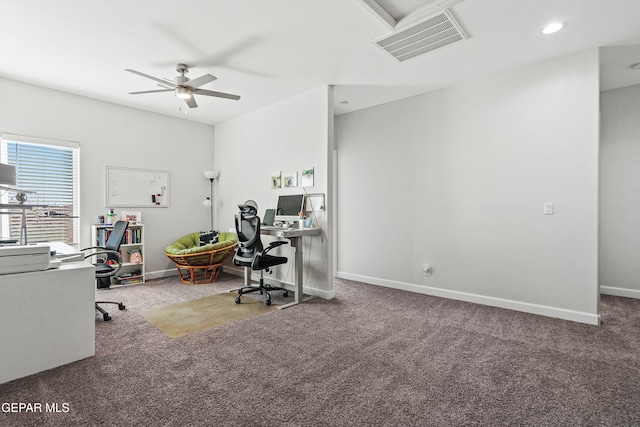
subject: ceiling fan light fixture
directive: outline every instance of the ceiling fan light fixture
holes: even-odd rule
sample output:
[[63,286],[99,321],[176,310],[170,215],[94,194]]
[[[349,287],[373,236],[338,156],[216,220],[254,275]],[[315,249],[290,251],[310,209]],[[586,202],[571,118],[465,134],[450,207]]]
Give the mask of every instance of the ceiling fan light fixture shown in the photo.
[[[206,74],[191,80],[183,75],[188,72],[187,66],[183,64],[178,64],[177,70],[181,74],[175,78],[175,83],[170,82],[168,79],[162,79],[131,69],[124,69],[126,71],[154,81],[160,85],[163,89],[150,90],[146,91],[128,92],[133,95],[161,92],[169,92],[173,91],[176,97],[183,100],[189,108],[197,108],[198,106],[194,96],[197,95],[209,96],[234,100],[239,100],[240,96],[227,93],[202,89],[199,87],[216,80],[216,77],[210,74]],[[184,113],[187,114],[187,109]]]
[[192,94],[191,90],[187,88],[183,87],[176,87],[175,90],[175,95],[179,98],[183,99],[187,99],[191,98]]

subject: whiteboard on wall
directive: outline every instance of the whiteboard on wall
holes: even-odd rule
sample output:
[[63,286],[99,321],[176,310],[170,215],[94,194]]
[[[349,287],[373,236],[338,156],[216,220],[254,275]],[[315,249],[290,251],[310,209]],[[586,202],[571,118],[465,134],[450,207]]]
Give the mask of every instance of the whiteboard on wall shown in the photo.
[[167,171],[130,168],[111,166],[106,166],[106,207],[169,207],[169,172]]

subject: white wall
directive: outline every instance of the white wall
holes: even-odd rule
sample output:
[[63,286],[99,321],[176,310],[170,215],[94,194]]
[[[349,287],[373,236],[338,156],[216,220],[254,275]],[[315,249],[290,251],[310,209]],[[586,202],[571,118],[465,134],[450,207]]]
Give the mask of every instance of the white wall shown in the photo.
[[601,118],[602,124],[600,166],[601,193],[600,230],[600,284],[602,293],[631,297],[640,298],[640,124],[639,116],[640,106],[640,85],[606,91],[601,93]]
[[202,202],[209,193],[209,182],[202,173],[213,168],[213,127],[177,118],[170,117],[5,79],[0,79],[0,132],[79,142],[81,149],[81,247],[90,246],[90,224],[95,223],[97,215],[106,214],[105,197],[105,165],[167,170],[170,174],[170,208],[146,208],[116,209],[141,211],[145,227],[146,271],[152,273],[149,278],[162,274],[167,269],[173,269],[174,265],[164,254],[164,247],[185,234],[209,228],[209,210],[202,206]]
[[[338,153],[338,276],[350,279],[595,324],[599,322],[597,273],[598,181],[598,52],[594,50],[400,101],[336,117],[336,142]],[[555,202],[555,215],[543,215],[544,202]],[[425,262],[433,267],[433,275],[426,278],[421,270]]]
[[[291,188],[271,189],[270,178],[275,171],[300,173],[302,169],[315,167],[314,187],[305,188],[308,193],[324,193],[326,197],[327,211],[317,213],[317,220],[322,231],[320,236],[304,238],[305,292],[328,298],[333,297],[332,255],[331,248],[330,153],[332,146],[330,105],[331,88],[323,87],[220,124],[215,127],[215,165],[222,173],[217,181],[216,212],[218,228],[224,230],[235,227],[233,218],[238,211],[238,205],[251,198],[258,203],[260,217],[267,208],[276,208],[278,195],[303,193],[303,188]],[[292,262],[275,268],[276,277],[289,283],[293,281]],[[291,251],[288,245],[280,252],[286,256],[290,256]],[[232,268],[229,264],[227,270],[231,272]]]

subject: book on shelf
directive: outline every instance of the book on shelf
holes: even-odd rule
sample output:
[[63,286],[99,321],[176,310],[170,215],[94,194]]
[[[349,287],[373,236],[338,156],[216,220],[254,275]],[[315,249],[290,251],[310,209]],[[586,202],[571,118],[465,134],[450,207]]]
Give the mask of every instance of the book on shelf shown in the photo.
[[[140,228],[136,228],[132,229],[127,229],[121,243],[124,244],[135,244],[142,243],[142,232]],[[99,246],[104,247],[113,229],[109,228],[98,228],[96,238],[96,245]]]
[[120,285],[139,283],[143,283],[143,277],[140,273],[136,275],[129,275],[117,276],[116,279]]

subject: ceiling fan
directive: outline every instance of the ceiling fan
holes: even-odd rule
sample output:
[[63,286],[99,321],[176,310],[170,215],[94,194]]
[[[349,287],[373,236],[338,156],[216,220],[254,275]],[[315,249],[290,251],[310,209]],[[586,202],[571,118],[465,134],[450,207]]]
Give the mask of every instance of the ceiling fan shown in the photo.
[[195,108],[198,106],[194,98],[194,94],[218,97],[235,100],[239,100],[241,96],[203,89],[199,87],[216,80],[216,77],[210,74],[203,75],[194,79],[190,79],[184,75],[189,72],[187,64],[177,64],[176,71],[181,74],[175,77],[175,84],[167,79],[157,78],[128,68],[124,70],[158,82],[164,89],[134,92],[128,92],[134,95],[161,92],[169,92],[173,91],[178,98],[184,99],[185,103],[191,108]]

